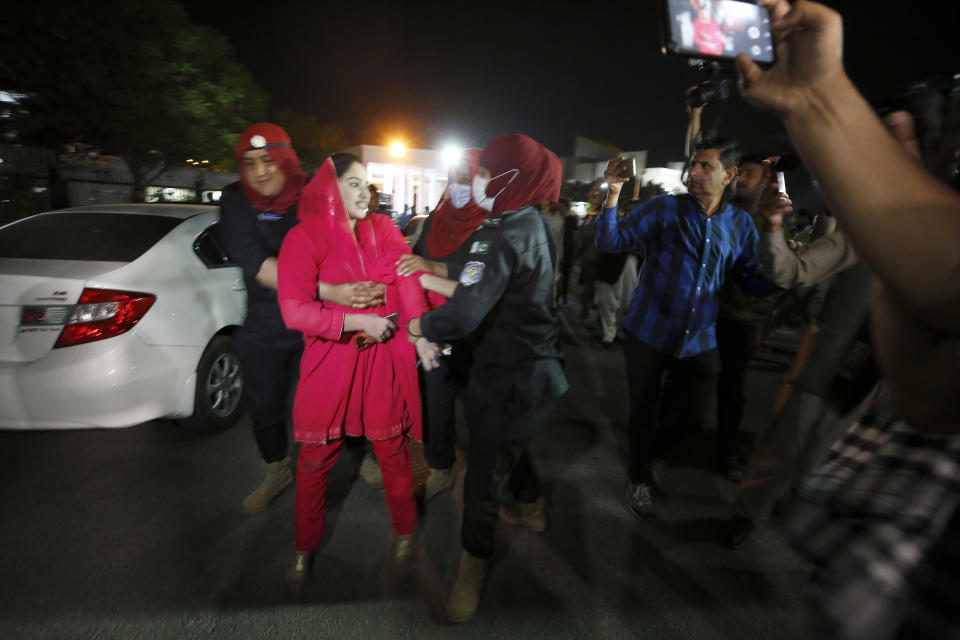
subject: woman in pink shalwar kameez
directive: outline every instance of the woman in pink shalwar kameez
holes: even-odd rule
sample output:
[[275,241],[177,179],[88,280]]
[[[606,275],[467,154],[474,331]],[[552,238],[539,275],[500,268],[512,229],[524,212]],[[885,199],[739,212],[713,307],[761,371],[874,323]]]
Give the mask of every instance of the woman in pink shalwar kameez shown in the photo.
[[[303,333],[305,344],[293,413],[294,439],[302,443],[298,460],[296,493],[295,558],[286,575],[291,590],[299,591],[308,576],[315,551],[323,537],[326,491],[329,473],[339,454],[345,436],[362,436],[370,440],[383,472],[384,491],[396,540],[395,560],[404,561],[412,555],[412,538],[416,525],[416,511],[412,491],[412,470],[406,435],[421,438],[421,413],[414,344],[393,336],[396,327],[426,311],[425,295],[415,276],[397,277],[394,265],[402,254],[411,253],[399,231],[386,215],[366,215],[369,196],[364,165],[354,156],[339,153],[326,161],[302,192],[298,214],[301,222],[286,235],[279,257],[279,304],[286,325]],[[360,311],[317,299],[317,281],[331,283],[371,281],[386,283],[385,304]],[[426,357],[433,357],[433,344],[416,345]],[[358,348],[357,342],[366,338],[370,346]]]

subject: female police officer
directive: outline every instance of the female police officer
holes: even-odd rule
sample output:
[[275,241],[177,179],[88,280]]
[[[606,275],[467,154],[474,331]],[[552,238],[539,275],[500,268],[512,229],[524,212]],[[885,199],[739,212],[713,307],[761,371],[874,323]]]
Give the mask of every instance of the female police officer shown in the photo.
[[562,167],[557,156],[525,135],[504,135],[493,139],[480,156],[480,170],[473,183],[474,201],[492,214],[469,240],[469,254],[453,296],[446,304],[411,321],[407,327],[412,341],[427,340],[434,343],[470,338],[475,344],[474,359],[464,400],[470,432],[470,450],[464,485],[464,514],[461,534],[463,547],[458,577],[448,602],[448,617],[456,623],[473,617],[493,550],[493,536],[500,506],[500,492],[507,483],[520,504],[519,521],[539,531],[546,527],[541,492],[526,446],[549,417],[557,398],[567,390],[557,345],[557,319],[553,296],[554,267],[546,231],[538,209],[539,202],[558,200]]

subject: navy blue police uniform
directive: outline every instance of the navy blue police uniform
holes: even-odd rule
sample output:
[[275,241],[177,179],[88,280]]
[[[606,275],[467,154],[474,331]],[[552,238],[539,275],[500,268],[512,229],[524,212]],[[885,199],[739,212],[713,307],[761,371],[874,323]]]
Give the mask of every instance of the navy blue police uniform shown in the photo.
[[243,325],[235,337],[244,375],[245,387],[252,414],[254,434],[263,460],[268,463],[282,460],[288,453],[286,420],[288,400],[303,347],[302,334],[286,328],[279,309],[276,292],[258,283],[256,276],[265,260],[278,255],[286,233],[297,224],[296,205],[284,214],[256,211],[237,182],[224,188],[220,203],[221,218],[217,228],[217,234],[230,260],[242,267],[247,296],[247,311]]
[[547,421],[558,398],[567,390],[558,343],[557,311],[553,301],[554,260],[546,231],[537,207],[529,206],[489,217],[467,242],[468,250],[455,294],[443,305],[421,317],[421,330],[427,339],[439,343],[470,338],[473,345],[473,360],[464,400],[470,436],[469,463],[465,474],[462,536],[463,548],[476,557],[489,558],[493,552],[493,538],[503,487],[507,485],[520,503],[532,503],[541,497],[539,482],[527,449],[532,438]]

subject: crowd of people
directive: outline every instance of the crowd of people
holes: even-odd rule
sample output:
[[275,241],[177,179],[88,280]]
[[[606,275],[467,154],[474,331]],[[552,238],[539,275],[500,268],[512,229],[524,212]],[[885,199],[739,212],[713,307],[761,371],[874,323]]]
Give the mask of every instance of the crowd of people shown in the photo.
[[[413,557],[417,524],[409,438],[422,440],[429,472],[423,493],[427,501],[454,486],[455,397],[462,392],[470,440],[463,482],[462,555],[446,607],[449,620],[463,623],[475,615],[494,552],[494,529],[499,519],[542,532],[548,527],[547,507],[529,447],[567,388],[559,342],[558,309],[577,291],[572,282],[579,261],[581,310],[597,309],[602,347],[622,339],[629,406],[624,504],[638,518],[656,517],[661,487],[652,462],[698,429],[715,428],[717,469],[740,487],[722,542],[735,548],[787,498],[796,497],[790,527],[815,570],[819,638],[945,637],[957,632],[957,590],[936,586],[955,582],[960,496],[960,255],[960,196],[944,181],[955,176],[956,165],[937,175],[926,169],[909,112],[895,112],[881,121],[849,80],[842,65],[842,21],[836,12],[808,0],[761,0],[771,12],[778,62],[765,70],[743,55],[737,58],[740,92],[755,107],[777,113],[829,205],[818,230],[791,246],[783,229],[794,205],[776,183],[777,159],[766,153],[744,154],[733,139],[709,137],[692,145],[685,193],[620,203],[621,191],[631,174],[623,157],[609,160],[602,188],[591,193],[592,217],[580,226],[561,197],[561,163],[555,154],[525,135],[498,135],[482,149],[468,149],[450,169],[447,191],[411,249],[389,217],[369,213],[371,194],[361,159],[336,153],[311,178],[305,175],[284,129],[264,122],[249,127],[235,145],[241,180],[223,193],[219,233],[230,257],[244,269],[249,309],[237,341],[246,376],[255,439],[267,470],[263,483],[242,501],[244,510],[257,514],[296,480],[294,557],[285,577],[293,592],[305,585],[323,533],[328,478],[345,442],[369,441],[390,514],[394,563],[401,567]],[[749,364],[763,333],[754,313],[756,298],[781,296],[802,286],[826,293],[804,317],[805,330],[793,364],[749,455],[737,448]],[[287,393],[294,382],[293,437],[300,445],[294,474],[285,422]]]

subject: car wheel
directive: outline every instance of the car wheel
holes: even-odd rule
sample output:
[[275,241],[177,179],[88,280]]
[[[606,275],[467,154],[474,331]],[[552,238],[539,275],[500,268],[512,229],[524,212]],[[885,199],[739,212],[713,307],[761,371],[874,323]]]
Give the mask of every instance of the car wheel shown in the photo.
[[220,335],[213,338],[201,357],[197,369],[197,375],[194,410],[193,416],[180,422],[189,428],[199,430],[222,430],[230,427],[239,419],[245,408],[243,374],[239,358],[232,337]]

